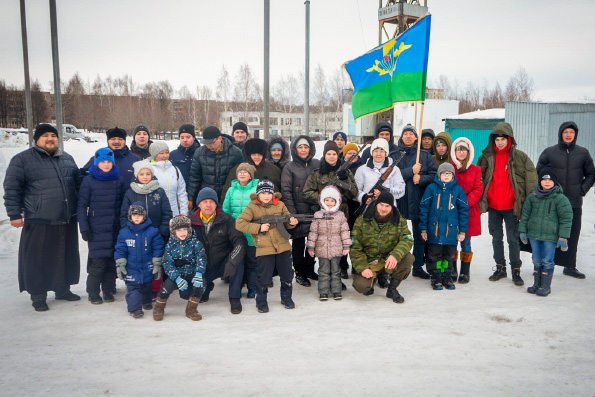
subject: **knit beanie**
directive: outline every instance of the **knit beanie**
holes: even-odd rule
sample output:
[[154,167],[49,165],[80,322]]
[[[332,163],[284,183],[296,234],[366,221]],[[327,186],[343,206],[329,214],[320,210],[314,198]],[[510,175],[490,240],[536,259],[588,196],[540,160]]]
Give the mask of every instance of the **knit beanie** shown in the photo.
[[232,130],[232,132],[235,132],[237,130],[241,130],[247,133],[248,133],[248,129],[247,125],[243,122],[237,122],[233,125]]
[[301,145],[308,145],[306,146],[310,147],[310,145],[309,141],[305,138],[300,138],[296,143],[295,147],[297,148],[298,147]]
[[115,166],[114,154],[112,150],[108,148],[99,148],[95,153],[94,162],[94,166],[96,166],[102,161],[109,161],[113,163]]
[[152,166],[148,159],[144,160],[138,161],[134,163],[133,162],[134,177],[138,177],[139,172],[143,169],[148,169],[151,173],[152,177],[154,174]]
[[345,158],[350,150],[355,150],[357,153],[359,150],[358,146],[354,143],[350,142],[351,143],[347,143],[343,148],[343,154]]
[[435,138],[435,145],[439,144],[440,143],[446,145],[444,146],[448,146],[446,141],[445,140],[441,138],[437,138],[436,140]]
[[403,128],[401,136],[404,132],[409,131],[410,131],[415,135],[416,139],[418,136],[416,128],[413,125],[409,124],[408,124]]
[[130,205],[130,206],[128,210],[128,221],[132,221],[131,217],[133,216],[131,215],[139,215],[143,216],[143,223],[146,218],[146,210],[142,202],[138,201],[137,201]]
[[266,176],[258,182],[256,190],[256,194],[258,195],[262,193],[269,193],[274,194],[274,185]]
[[140,124],[136,126],[133,131],[133,136],[135,136],[138,132],[143,131],[145,131],[150,138],[150,133],[148,128],[144,125]]
[[253,179],[254,177],[255,169],[256,171],[255,167],[247,162],[243,162],[245,163],[240,163],[237,167],[236,172],[236,176],[241,171],[245,171],[249,173],[250,174],[250,178]]
[[553,168],[548,165],[543,168],[539,173],[539,180],[541,183],[541,180],[548,179],[552,180],[557,186],[558,182],[558,179],[557,174],[554,168]]
[[395,202],[395,199],[393,195],[389,192],[381,192],[381,194],[376,198],[376,202],[379,203],[384,203],[389,205],[394,206]]
[[331,150],[336,151],[334,152],[338,155],[340,151],[337,145],[334,141],[327,141],[324,146],[323,152],[323,156],[325,156],[328,151]]
[[280,142],[275,142],[269,147],[269,151],[276,149],[283,151],[283,147]]
[[176,230],[184,229],[188,229],[190,235],[191,233],[191,221],[187,216],[183,215],[179,215],[170,219],[169,224],[170,231],[170,235],[174,238],[176,238],[175,233]]
[[374,153],[373,152],[376,148],[380,148],[384,150],[387,156],[389,152],[389,146],[388,142],[384,139],[383,138],[379,138],[374,140],[372,144],[370,149],[370,153]]
[[346,143],[347,141],[347,137],[345,133],[340,131],[339,131],[333,134],[333,142],[339,135]]
[[456,143],[455,149],[459,147],[464,147],[468,150],[466,151],[470,151],[470,147],[468,143],[469,142],[463,141],[465,140],[461,140],[457,142]]
[[53,126],[49,124],[45,123],[41,123],[36,126],[33,137],[34,141],[36,141],[45,133],[49,132],[53,133],[57,136],[58,136],[58,132],[56,128]]
[[421,138],[423,139],[425,137],[431,137],[433,139],[435,136],[435,134],[433,130],[431,129],[423,129],[422,131]]
[[155,159],[159,153],[165,150],[169,150],[169,146],[163,141],[156,141],[151,144],[149,148],[149,152],[151,156],[151,160],[155,160]]
[[117,137],[121,138],[125,140],[127,136],[127,132],[123,129],[117,127],[107,130],[106,134],[108,142],[111,138]]
[[183,133],[187,133],[191,135],[195,138],[196,138],[194,125],[190,124],[185,124],[179,127],[179,135]]
[[441,178],[441,174],[445,172],[450,172],[454,177],[455,173],[454,166],[450,163],[442,163],[438,168],[438,169],[437,173],[439,178]]
[[214,201],[217,206],[218,204],[218,198],[216,192],[211,188],[206,187],[202,189],[201,189],[197,196],[196,203],[197,205],[204,200],[209,199],[210,199]]

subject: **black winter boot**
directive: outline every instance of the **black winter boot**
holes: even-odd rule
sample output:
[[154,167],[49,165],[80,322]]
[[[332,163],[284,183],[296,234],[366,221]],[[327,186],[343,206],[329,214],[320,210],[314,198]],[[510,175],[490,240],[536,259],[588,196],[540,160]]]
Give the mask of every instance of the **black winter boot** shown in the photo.
[[551,284],[553,276],[554,270],[553,268],[547,270],[542,268],[541,272],[541,283],[539,288],[536,292],[536,295],[543,297],[544,297],[548,296],[551,292]]
[[39,294],[41,295],[31,295],[32,305],[34,307],[35,311],[41,312],[49,310],[49,308],[46,301],[48,295],[44,294]]
[[267,300],[268,290],[268,288],[262,288],[258,287],[257,290],[257,294],[255,299],[258,312],[261,313],[268,313],[269,311]]
[[399,293],[397,289],[401,282],[401,280],[394,278],[391,277],[389,285],[387,290],[386,297],[393,300],[393,302],[398,303],[404,303],[404,299]]
[[233,314],[237,314],[241,313],[242,309],[242,306],[239,298],[229,298],[230,303],[231,307],[231,313]]
[[472,259],[473,253],[471,253],[461,252],[461,268],[459,276],[458,281],[461,284],[465,284],[469,282],[470,264]]
[[56,294],[55,299],[58,300],[72,301],[76,301],[80,300],[80,296],[73,293],[68,289],[68,290],[58,293],[57,291]]
[[431,279],[430,279],[433,290],[441,290],[443,289],[442,282],[442,276],[440,270],[435,270],[432,274]]
[[295,305],[292,299],[292,286],[291,282],[281,282],[280,294],[281,296],[281,303],[284,305],[286,309],[294,309]]
[[518,286],[522,286],[524,285],[524,281],[522,279],[520,275],[520,267],[516,267],[511,269],[512,271],[512,279],[515,285]]
[[534,270],[533,274],[534,278],[534,285],[530,287],[527,288],[527,292],[533,294],[535,294],[538,289],[540,288],[541,282],[541,272],[542,266],[539,264],[534,264]]
[[424,279],[429,279],[430,277],[430,275],[423,270],[424,269],[420,267],[418,268],[414,268],[411,273],[413,277],[418,277]]
[[204,303],[208,302],[210,296],[210,292],[214,289],[214,283],[212,282],[210,282],[205,289],[205,290],[201,297],[200,298],[200,303]]
[[448,269],[443,272],[442,274],[442,280],[443,288],[449,290],[453,290],[456,288],[453,282],[452,274],[450,270]]
[[496,265],[496,269],[493,274],[493,275],[489,277],[490,282],[491,281],[497,281],[503,278],[507,277],[506,265],[502,265],[498,264]]
[[102,304],[103,302],[103,300],[99,294],[100,293],[89,293],[88,295],[88,299],[90,303],[95,305]]
[[387,288],[389,285],[390,280],[389,279],[389,275],[387,274],[379,274],[377,278],[378,286],[383,289]]

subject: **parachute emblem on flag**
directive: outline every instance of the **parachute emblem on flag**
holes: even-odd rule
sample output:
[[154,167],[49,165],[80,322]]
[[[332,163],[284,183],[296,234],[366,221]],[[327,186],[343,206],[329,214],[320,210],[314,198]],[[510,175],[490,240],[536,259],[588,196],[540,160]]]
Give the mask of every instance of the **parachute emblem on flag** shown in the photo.
[[371,72],[375,71],[379,73],[379,77],[385,74],[390,74],[392,81],[393,73],[396,68],[399,55],[404,51],[413,46],[411,45],[406,45],[401,41],[399,48],[392,49],[398,40],[394,39],[385,44],[383,47],[383,54],[382,61],[376,59],[373,66],[366,70],[366,72]]

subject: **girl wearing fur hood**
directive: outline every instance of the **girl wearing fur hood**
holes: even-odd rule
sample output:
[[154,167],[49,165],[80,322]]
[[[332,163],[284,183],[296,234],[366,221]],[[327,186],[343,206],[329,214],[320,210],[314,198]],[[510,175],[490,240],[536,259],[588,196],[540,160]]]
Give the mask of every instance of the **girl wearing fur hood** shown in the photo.
[[342,299],[341,292],[342,288],[340,270],[340,263],[341,257],[348,254],[351,241],[349,226],[346,217],[339,209],[342,202],[340,191],[334,186],[328,186],[321,190],[319,203],[321,210],[314,213],[317,218],[329,215],[333,218],[328,220],[316,220],[311,223],[307,246],[310,256],[319,258],[319,269],[318,290],[321,302],[328,300],[329,292],[332,292],[334,300]]

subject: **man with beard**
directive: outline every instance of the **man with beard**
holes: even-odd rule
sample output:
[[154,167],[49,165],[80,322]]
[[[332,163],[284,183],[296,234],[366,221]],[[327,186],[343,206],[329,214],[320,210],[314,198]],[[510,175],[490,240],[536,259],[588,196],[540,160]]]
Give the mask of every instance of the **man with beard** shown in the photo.
[[23,227],[19,246],[18,267],[19,291],[26,291],[31,295],[32,304],[36,311],[45,311],[49,309],[46,300],[48,291],[54,291],[57,300],[75,301],[81,298],[70,291],[70,286],[79,282],[80,266],[78,247],[77,212],[78,191],[82,178],[74,159],[58,147],[58,131],[50,124],[39,124],[34,131],[34,146],[13,157],[7,169],[4,184],[4,197],[6,210],[12,226],[18,228]]
[[353,244],[350,251],[351,262],[357,272],[353,278],[353,286],[356,291],[367,296],[374,293],[374,281],[380,274],[389,274],[391,278],[386,296],[396,303],[403,303],[404,299],[397,290],[402,280],[406,279],[410,273],[415,257],[409,252],[413,245],[413,238],[408,228],[406,219],[400,216],[399,212],[394,205],[394,196],[388,192],[382,192],[374,202],[366,210],[362,216],[358,217],[352,231]]

